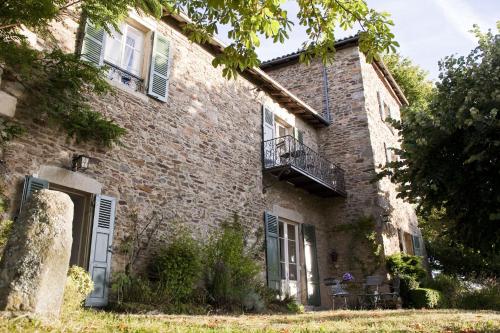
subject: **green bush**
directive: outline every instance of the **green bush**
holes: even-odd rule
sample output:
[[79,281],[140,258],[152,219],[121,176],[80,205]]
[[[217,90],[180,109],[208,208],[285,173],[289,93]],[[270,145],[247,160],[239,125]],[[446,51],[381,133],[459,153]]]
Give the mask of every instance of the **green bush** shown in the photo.
[[403,276],[408,276],[412,277],[416,280],[419,281],[426,277],[427,272],[422,263],[422,258],[418,256],[415,256],[402,253],[397,253],[386,258],[386,262],[387,268],[390,273],[394,275]]
[[257,263],[253,256],[246,247],[245,240],[245,230],[239,221],[236,217],[233,221],[222,225],[220,229],[214,231],[210,237],[205,250],[206,255],[204,280],[207,293],[207,301],[212,305],[218,308],[229,310],[245,309],[258,311],[261,303],[257,289],[258,281],[257,276],[260,271]]
[[409,302],[411,307],[418,308],[428,308],[430,309],[438,307],[441,301],[442,297],[441,293],[436,290],[425,288],[417,288],[409,291]]
[[454,308],[458,307],[461,299],[467,290],[463,282],[454,276],[443,274],[438,274],[435,278],[426,280],[424,284],[426,288],[434,289],[440,291],[442,294],[442,300],[440,306],[444,308]]
[[121,272],[114,274],[111,288],[116,298],[117,304],[128,303],[157,304],[161,302],[162,298],[156,293],[155,293],[153,284],[148,279]]
[[73,266],[69,269],[64,292],[63,305],[63,311],[68,312],[72,312],[77,310],[82,307],[84,302],[88,295],[93,291],[94,285],[90,275],[87,271],[80,267],[76,266]]
[[459,307],[463,309],[474,309],[472,310],[484,309],[500,311],[500,284],[497,283],[489,285],[483,286],[482,288],[470,291],[468,293],[464,294],[459,303]]
[[202,258],[199,243],[191,236],[183,232],[181,235],[176,237],[164,248],[159,251],[152,261],[150,268],[150,276],[152,280],[157,282],[160,292],[164,294],[172,304],[183,304],[191,301],[202,274]]

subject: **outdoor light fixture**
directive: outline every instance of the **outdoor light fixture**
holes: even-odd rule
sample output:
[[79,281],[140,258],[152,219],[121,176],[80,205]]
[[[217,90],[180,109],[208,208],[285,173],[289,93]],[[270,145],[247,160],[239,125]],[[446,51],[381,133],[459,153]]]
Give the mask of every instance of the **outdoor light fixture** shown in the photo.
[[72,170],[75,171],[81,170],[85,170],[87,169],[89,165],[90,157],[89,157],[85,155],[75,155],[72,160]]

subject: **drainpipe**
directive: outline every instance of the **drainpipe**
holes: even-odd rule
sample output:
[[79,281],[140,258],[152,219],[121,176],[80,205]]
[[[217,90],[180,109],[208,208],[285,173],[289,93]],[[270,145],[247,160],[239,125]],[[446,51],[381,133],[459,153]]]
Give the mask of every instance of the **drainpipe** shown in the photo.
[[329,123],[331,123],[331,117],[329,105],[329,100],[328,81],[328,77],[326,68],[325,64],[322,65],[323,73],[323,118]]

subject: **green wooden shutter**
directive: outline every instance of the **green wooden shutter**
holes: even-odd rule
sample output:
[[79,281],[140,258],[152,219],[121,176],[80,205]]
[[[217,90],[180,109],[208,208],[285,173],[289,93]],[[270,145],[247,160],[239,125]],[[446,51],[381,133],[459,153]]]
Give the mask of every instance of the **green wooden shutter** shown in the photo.
[[268,287],[277,291],[280,292],[281,288],[280,260],[279,247],[279,237],[278,233],[279,227],[278,217],[267,212],[264,215],[265,224],[266,240],[266,255],[267,275],[267,279]]
[[25,178],[22,197],[20,207],[21,211],[23,206],[32,194],[34,192],[43,189],[47,189],[49,188],[49,184],[47,180],[37,178],[30,176],[25,176]]
[[111,264],[112,244],[114,228],[116,199],[115,198],[97,194],[95,202],[91,244],[89,266],[89,272],[92,278],[94,284],[94,288],[91,294],[86,298],[86,306],[92,306],[99,307],[107,305],[108,300]]
[[318,265],[317,258],[317,249],[315,231],[315,226],[306,224],[302,225],[302,229],[304,245],[304,252],[306,271],[307,300],[307,305],[317,306],[321,306],[320,286],[320,282]]
[[419,236],[412,235],[412,240],[414,252],[414,255],[418,256],[422,256],[422,245]]
[[103,28],[97,28],[91,23],[87,20],[85,27],[85,32],[83,41],[82,46],[81,56],[83,59],[93,63],[98,66],[103,65],[105,42],[106,35]]
[[153,44],[150,67],[148,94],[149,95],[161,101],[167,101],[171,59],[171,49],[169,40],[164,36],[157,32],[153,33]]

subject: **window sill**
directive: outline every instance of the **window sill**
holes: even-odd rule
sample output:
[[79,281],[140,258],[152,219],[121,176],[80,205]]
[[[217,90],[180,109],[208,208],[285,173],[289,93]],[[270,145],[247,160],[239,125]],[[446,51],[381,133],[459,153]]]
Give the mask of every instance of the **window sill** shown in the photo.
[[137,98],[147,103],[149,102],[150,97],[143,93],[135,90],[126,85],[121,82],[116,80],[112,80],[108,78],[107,77],[107,82],[114,87],[120,89],[120,90],[132,95],[132,96]]

